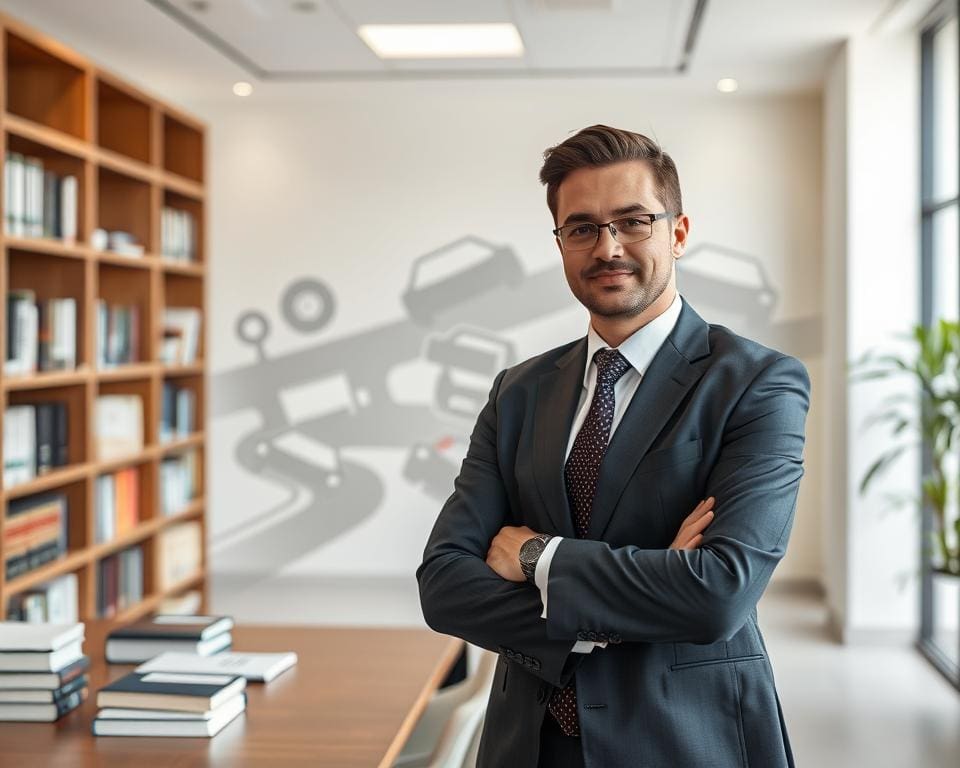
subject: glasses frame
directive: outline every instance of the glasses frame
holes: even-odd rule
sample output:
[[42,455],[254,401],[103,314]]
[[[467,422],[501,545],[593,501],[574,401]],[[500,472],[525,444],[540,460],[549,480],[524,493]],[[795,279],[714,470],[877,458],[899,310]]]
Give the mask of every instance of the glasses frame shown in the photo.
[[[592,222],[575,222],[553,229],[552,233],[560,243],[564,250],[571,251],[580,251],[593,249],[599,241],[601,230],[605,228],[610,232],[611,237],[618,242],[617,237],[617,230],[612,226],[618,222],[630,219],[647,218],[651,228],[649,236],[620,244],[630,244],[644,241],[652,236],[652,225],[662,219],[676,215],[669,210],[654,214],[650,213],[638,213],[626,216],[622,216],[602,224],[596,224]],[[596,226],[596,236],[594,242],[588,246],[569,248],[564,244],[560,234],[562,230],[572,227],[583,226],[584,224]]]

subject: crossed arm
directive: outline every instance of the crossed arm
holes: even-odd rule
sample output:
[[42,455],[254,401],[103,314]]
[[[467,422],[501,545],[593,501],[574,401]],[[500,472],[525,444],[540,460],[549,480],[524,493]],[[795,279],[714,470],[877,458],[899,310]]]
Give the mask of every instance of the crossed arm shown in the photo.
[[435,630],[460,637],[493,651],[504,645],[539,660],[539,676],[555,685],[565,684],[577,663],[567,659],[580,627],[615,630],[625,642],[711,642],[734,635],[757,602],[785,548],[792,522],[802,466],[805,418],[809,403],[809,380],[801,363],[783,356],[760,372],[732,411],[726,424],[719,456],[708,477],[706,490],[716,501],[715,513],[704,522],[708,509],[697,507],[681,528],[682,546],[661,550],[627,546],[614,549],[601,540],[563,539],[556,551],[550,568],[548,621],[540,619],[541,602],[537,589],[513,579],[513,546],[527,531],[504,529],[510,512],[496,457],[496,397],[503,374],[499,376],[475,427],[454,491],[438,517],[417,574],[425,619]]

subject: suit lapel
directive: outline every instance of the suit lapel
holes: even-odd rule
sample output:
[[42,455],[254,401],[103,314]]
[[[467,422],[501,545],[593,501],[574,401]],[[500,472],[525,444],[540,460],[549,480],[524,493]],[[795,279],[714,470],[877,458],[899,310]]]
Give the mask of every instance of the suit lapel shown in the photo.
[[556,362],[556,369],[542,375],[539,380],[535,406],[534,431],[535,454],[533,462],[535,479],[542,499],[557,535],[575,537],[572,516],[566,491],[563,471],[567,443],[581,393],[586,359],[587,342],[585,338],[578,342]]
[[[602,463],[588,533],[589,539],[600,539],[629,480],[640,461],[690,389],[702,375],[708,362],[704,358],[709,355],[708,326],[685,301],[681,313],[671,334],[655,355],[610,442]],[[559,463],[562,468],[562,454]]]

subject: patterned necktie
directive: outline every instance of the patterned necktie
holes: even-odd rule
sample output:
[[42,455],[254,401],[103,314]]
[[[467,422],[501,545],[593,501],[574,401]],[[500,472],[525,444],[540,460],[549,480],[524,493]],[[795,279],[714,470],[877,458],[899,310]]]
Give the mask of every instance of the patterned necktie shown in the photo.
[[[602,459],[607,449],[615,408],[614,385],[631,366],[619,351],[605,348],[597,351],[594,356],[597,367],[597,382],[591,405],[582,426],[575,439],[565,466],[565,480],[568,497],[573,513],[578,539],[587,536]],[[575,682],[572,678],[566,687],[555,691],[548,704],[548,709],[567,736],[579,736]]]

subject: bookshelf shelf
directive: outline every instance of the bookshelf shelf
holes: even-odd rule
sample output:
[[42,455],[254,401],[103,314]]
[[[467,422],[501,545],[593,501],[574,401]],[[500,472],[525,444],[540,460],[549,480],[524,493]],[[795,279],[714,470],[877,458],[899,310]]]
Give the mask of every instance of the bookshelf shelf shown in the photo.
[[5,130],[8,136],[13,136],[44,145],[63,153],[87,160],[92,159],[95,154],[94,148],[85,142],[60,131],[53,129],[7,111],[2,118]]
[[3,238],[8,250],[52,255],[57,257],[78,260],[84,260],[88,258],[89,249],[79,244],[70,244],[51,238],[32,238],[12,237],[7,235]]
[[53,578],[79,569],[87,565],[90,559],[88,551],[76,551],[47,564],[9,582],[5,586],[5,593],[7,597],[29,590]]
[[28,482],[12,486],[5,489],[3,495],[6,501],[43,492],[60,487],[84,478],[89,474],[89,465],[81,463],[55,470]]
[[[56,413],[59,443],[52,449],[67,462],[15,484],[0,485],[0,545],[6,544],[10,510],[18,514],[34,499],[63,498],[68,509],[64,555],[8,580],[6,567],[0,568],[0,621],[8,616],[11,596],[22,598],[64,575],[77,574],[79,619],[98,617],[103,562],[132,548],[141,548],[143,572],[142,598],[114,615],[114,621],[130,621],[154,611],[162,600],[199,587],[206,605],[204,461],[206,266],[205,126],[179,109],[145,93],[62,44],[0,12],[0,81],[6,86],[0,112],[4,170],[3,200],[24,200],[20,218],[8,207],[0,240],[0,292],[5,320],[14,304],[35,302],[49,332],[52,317],[63,323],[63,307],[75,307],[73,329],[56,328],[72,342],[73,358],[47,358],[45,371],[21,356],[0,370],[0,429],[12,407],[23,413]],[[171,572],[163,573],[156,539],[174,526],[199,523],[202,550],[195,574],[162,590]],[[99,443],[114,426],[99,422],[105,395],[112,401],[138,399],[142,448],[100,460]],[[201,321],[195,361],[184,366],[161,363],[165,308],[196,309]],[[98,510],[103,510],[102,485],[132,474],[138,478],[124,498],[136,500],[135,513],[108,542],[97,542]],[[162,400],[171,383],[186,394],[197,429],[186,436],[160,442]],[[169,255],[164,209],[190,222],[191,260],[185,247]],[[194,498],[169,515],[162,512],[185,496],[167,494],[168,475],[178,464],[189,469]],[[43,191],[42,207],[20,186],[12,196],[5,168],[12,156]],[[0,351],[7,362],[33,338],[28,331],[12,339],[0,332]],[[125,239],[142,247],[141,256],[116,252]],[[103,250],[97,229],[107,230],[109,242]]]
[[79,385],[85,383],[91,379],[91,371],[84,369],[78,369],[70,371],[55,371],[38,373],[31,375],[11,376],[2,380],[3,388],[9,391],[17,391],[55,387]]

